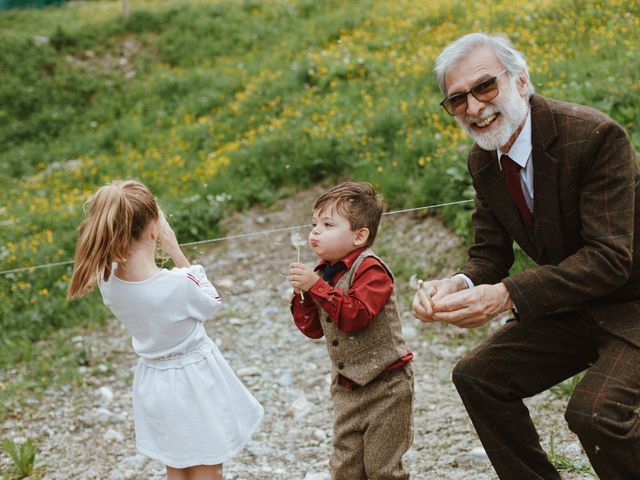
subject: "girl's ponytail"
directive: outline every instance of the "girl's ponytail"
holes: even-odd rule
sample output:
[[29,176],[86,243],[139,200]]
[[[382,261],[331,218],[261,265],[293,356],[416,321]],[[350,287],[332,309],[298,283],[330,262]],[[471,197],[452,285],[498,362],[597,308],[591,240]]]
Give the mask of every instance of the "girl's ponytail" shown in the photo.
[[101,276],[106,281],[111,275],[113,263],[121,263],[126,262],[132,242],[139,239],[150,221],[158,219],[158,208],[151,192],[139,182],[129,180],[127,181],[115,181],[108,185],[100,188],[91,199],[88,215],[79,227],[79,235],[76,248],[74,269],[67,294],[68,298],[80,297],[92,290]]

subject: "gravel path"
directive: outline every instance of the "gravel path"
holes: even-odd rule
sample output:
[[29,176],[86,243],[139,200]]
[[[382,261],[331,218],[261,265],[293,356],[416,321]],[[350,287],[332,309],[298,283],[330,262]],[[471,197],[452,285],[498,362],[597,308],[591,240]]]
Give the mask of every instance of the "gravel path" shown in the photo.
[[[207,324],[207,330],[220,347],[227,360],[265,408],[265,421],[247,448],[225,466],[225,480],[329,480],[328,463],[331,447],[331,410],[328,361],[323,340],[311,341],[297,331],[289,315],[290,288],[286,279],[288,264],[296,258],[296,250],[291,244],[289,231],[215,243],[186,252],[187,256],[204,265],[224,299],[224,311]],[[135,357],[131,352],[129,336],[115,319],[99,330],[69,340],[89,353],[90,366],[82,369],[81,382],[49,390],[43,402],[34,402],[3,423],[1,435],[19,441],[31,436],[38,445],[37,463],[47,479],[164,479],[164,466],[135,453],[130,388]],[[496,320],[488,328],[470,331],[439,325],[422,325],[408,313],[412,293],[406,282],[398,281],[397,294],[402,311],[405,335],[415,354],[415,442],[406,459],[415,480],[466,479],[487,480],[496,478],[449,378],[454,362],[499,324]],[[427,279],[451,274],[464,256],[463,246],[434,216],[385,215],[375,247],[394,270],[419,265]],[[553,434],[556,451],[581,465],[586,459],[576,439],[567,429],[561,416],[567,399],[557,389],[532,399],[528,403],[546,449]],[[297,194],[269,211],[256,210],[232,217],[227,223],[229,234],[269,230],[308,223],[317,189]],[[300,258],[309,264],[316,263],[310,251],[303,247]],[[565,480],[593,478],[573,473],[564,473]],[[8,457],[0,455],[0,470],[7,468]]]

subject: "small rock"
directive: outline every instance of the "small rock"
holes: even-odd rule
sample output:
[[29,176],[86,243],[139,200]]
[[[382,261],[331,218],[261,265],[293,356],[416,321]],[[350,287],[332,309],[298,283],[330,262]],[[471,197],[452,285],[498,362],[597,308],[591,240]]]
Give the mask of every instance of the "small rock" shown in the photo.
[[98,389],[98,393],[102,398],[104,400],[108,402],[110,402],[113,400],[114,396],[113,390],[109,387],[107,386],[103,386]]
[[471,450],[470,454],[472,458],[479,460],[488,460],[488,457],[484,448],[482,447],[475,447]]
[[322,441],[326,440],[327,436],[326,432],[324,430],[320,429],[315,429],[312,434],[313,438],[317,440]]
[[255,376],[259,376],[261,375],[261,371],[259,368],[252,366],[248,367],[245,367],[238,369],[236,373],[240,377]]
[[142,469],[146,464],[148,459],[144,455],[137,454],[126,458],[120,463],[121,467],[125,468],[129,468]]
[[328,472],[309,472],[305,475],[304,480],[330,480],[331,476]]
[[303,394],[295,400],[290,406],[290,410],[293,414],[294,418],[299,419],[305,416],[312,410],[313,406],[307,399]]
[[227,277],[219,279],[216,279],[214,283],[216,287],[228,289],[233,287],[234,283],[232,279]]
[[94,415],[97,421],[101,423],[106,423],[110,422],[113,418],[114,417],[114,413],[109,410],[105,408],[99,407],[101,408],[97,408],[94,412]]
[[124,436],[121,432],[114,429],[109,429],[104,433],[103,437],[105,441],[110,442],[120,442],[124,440]]

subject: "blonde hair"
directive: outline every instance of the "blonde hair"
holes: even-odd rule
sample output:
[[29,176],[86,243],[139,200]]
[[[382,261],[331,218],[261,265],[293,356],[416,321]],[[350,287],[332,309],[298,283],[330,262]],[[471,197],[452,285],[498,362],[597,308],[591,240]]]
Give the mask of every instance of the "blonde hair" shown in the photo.
[[383,201],[381,196],[377,194],[375,188],[372,184],[365,182],[345,182],[333,187],[323,194],[316,202],[313,209],[321,212],[334,205],[338,213],[348,220],[352,231],[365,227],[369,230],[369,236],[366,245],[371,247],[376,237],[379,224],[383,209]]
[[147,187],[141,183],[133,180],[118,180],[98,189],[91,199],[88,214],[77,230],[79,234],[76,246],[74,269],[66,298],[80,297],[91,291],[96,285],[101,275],[105,281],[110,277],[113,263],[126,262],[132,242],[140,239],[149,222],[159,218],[159,210],[155,199]]

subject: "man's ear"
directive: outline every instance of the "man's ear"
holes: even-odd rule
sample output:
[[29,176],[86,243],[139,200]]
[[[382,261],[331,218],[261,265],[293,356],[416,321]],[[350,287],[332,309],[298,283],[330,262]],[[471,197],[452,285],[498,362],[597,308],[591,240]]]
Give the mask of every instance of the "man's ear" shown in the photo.
[[370,234],[369,229],[365,227],[360,227],[362,228],[357,229],[355,233],[356,233],[354,240],[354,246],[359,247],[366,245],[367,242]]
[[524,70],[519,73],[516,84],[519,94],[524,97],[528,95],[528,76],[527,74]]

